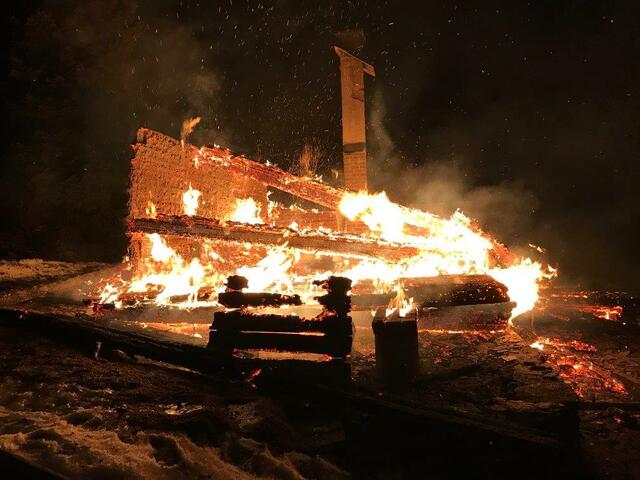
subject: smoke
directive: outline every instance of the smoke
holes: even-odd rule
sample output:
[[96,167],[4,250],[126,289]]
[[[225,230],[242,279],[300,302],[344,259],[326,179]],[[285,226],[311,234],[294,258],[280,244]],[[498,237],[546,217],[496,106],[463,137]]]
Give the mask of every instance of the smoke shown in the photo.
[[527,246],[532,241],[526,237],[531,230],[531,213],[537,206],[539,202],[535,195],[525,187],[522,181],[503,181],[496,184],[482,185],[474,178],[472,165],[475,160],[471,154],[449,158],[423,158],[410,160],[402,157],[385,124],[386,110],[382,89],[377,89],[373,97],[368,136],[368,159],[371,188],[375,190],[386,190],[392,199],[404,204],[446,217],[459,210],[479,222],[482,228],[513,248],[531,253]]
[[42,256],[46,258],[116,260],[126,252],[125,224],[128,180],[132,143],[136,130],[143,125],[178,137],[184,119],[200,115],[204,119],[192,136],[195,143],[226,143],[225,134],[215,120],[220,94],[220,78],[213,65],[213,42],[176,19],[175,6],[159,3],[140,5],[132,0],[45,2],[14,27],[17,39],[12,48],[10,77],[12,94],[8,108],[11,121],[9,146],[4,146],[7,166],[0,184],[2,235],[0,250],[2,256]]

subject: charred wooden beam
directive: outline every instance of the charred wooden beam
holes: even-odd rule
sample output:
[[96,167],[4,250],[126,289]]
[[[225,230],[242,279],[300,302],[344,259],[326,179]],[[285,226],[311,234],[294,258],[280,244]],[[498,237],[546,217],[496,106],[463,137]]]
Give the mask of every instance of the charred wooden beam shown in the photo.
[[216,312],[211,326],[211,330],[229,332],[249,331],[260,332],[283,332],[294,333],[313,332],[340,335],[351,336],[353,328],[351,318],[347,316],[329,315],[308,319],[302,318],[297,315],[255,314],[241,310],[225,312]]
[[313,281],[314,285],[320,286],[328,292],[325,295],[314,297],[323,307],[325,312],[337,314],[341,316],[347,315],[351,309],[351,297],[347,294],[351,289],[352,282],[350,278],[335,276],[331,276],[324,280],[319,280]]
[[275,293],[255,292],[227,291],[218,294],[218,302],[222,305],[229,308],[256,307],[279,307],[285,305],[301,305],[302,301],[299,295],[288,295]]
[[212,161],[232,171],[257,181],[263,184],[331,209],[337,209],[344,193],[343,191],[307,178],[294,175],[275,166],[252,161],[240,156],[234,156],[223,149],[203,147],[197,152],[206,161]]
[[273,332],[218,331],[210,331],[209,347],[220,351],[231,350],[272,350],[294,352],[302,352],[328,355],[332,357],[346,357],[351,351],[353,337],[344,335],[312,334],[302,334]]
[[[400,280],[406,298],[413,298],[413,302],[421,309],[462,306],[468,305],[496,304],[510,301],[506,287],[488,275],[442,275],[438,276],[414,278],[404,278]],[[369,309],[388,305],[396,295],[395,291],[386,293],[374,294],[365,293],[352,295],[352,303],[355,309]]]
[[509,302],[510,298],[507,293],[507,287],[488,275],[442,275],[442,276],[400,279],[406,296],[414,299],[415,304],[422,308],[494,303]]
[[365,238],[339,234],[301,233],[292,230],[276,228],[265,225],[252,225],[232,223],[224,223],[200,217],[157,215],[157,218],[140,218],[132,219],[129,223],[129,232],[166,234],[186,237],[207,238],[238,242],[249,242],[270,245],[286,245],[296,248],[313,251],[322,250],[337,255],[352,255],[395,260],[416,255],[419,251],[413,247]]

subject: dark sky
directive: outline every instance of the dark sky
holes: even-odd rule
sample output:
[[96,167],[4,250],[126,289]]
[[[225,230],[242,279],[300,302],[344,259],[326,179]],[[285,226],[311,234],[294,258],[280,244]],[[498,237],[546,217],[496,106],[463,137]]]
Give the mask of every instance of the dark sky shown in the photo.
[[218,143],[250,157],[289,167],[308,143],[322,152],[325,172],[340,165],[340,110],[337,59],[331,48],[340,29],[361,28],[367,40],[360,56],[376,66],[377,77],[367,83],[368,135],[371,183],[397,200],[446,215],[459,207],[516,250],[532,242],[547,248],[546,259],[561,268],[562,282],[639,292],[640,197],[638,193],[640,137],[640,35],[638,2],[584,1],[381,2],[242,2],[91,0],[86,1],[17,2],[4,24],[3,119],[0,256],[117,260],[125,253],[124,224],[130,145],[137,127],[146,126],[178,137],[182,119],[199,114],[203,120],[192,136],[194,143]]

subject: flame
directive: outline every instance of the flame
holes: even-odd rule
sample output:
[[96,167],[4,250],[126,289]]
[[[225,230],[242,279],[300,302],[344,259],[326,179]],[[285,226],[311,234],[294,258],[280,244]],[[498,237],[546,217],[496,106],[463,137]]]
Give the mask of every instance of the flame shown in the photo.
[[[244,266],[235,269],[225,262],[225,256],[215,241],[200,239],[200,253],[187,258],[177,252],[159,234],[148,234],[142,238],[146,246],[132,280],[111,280],[102,284],[99,302],[119,305],[130,296],[141,301],[152,301],[161,305],[175,305],[185,308],[215,304],[215,300],[207,298],[207,293],[222,290],[227,275],[238,274],[247,277],[252,291],[275,291],[300,294],[305,302],[319,292],[312,281],[335,273],[351,278],[354,286],[361,285],[378,293],[397,291],[396,299],[388,306],[388,312],[404,316],[413,309],[413,299],[405,299],[400,283],[401,278],[435,276],[443,274],[488,274],[506,286],[511,299],[517,303],[512,316],[529,311],[537,303],[540,283],[556,274],[554,270],[530,259],[511,255],[505,260],[503,246],[473,225],[471,220],[458,210],[447,219],[422,211],[403,207],[390,201],[385,193],[374,194],[344,192],[339,211],[350,220],[364,222],[368,227],[370,237],[415,248],[417,253],[412,257],[393,261],[384,259],[344,255],[337,256],[332,252],[300,250],[283,245],[268,247],[246,243],[237,245],[237,254],[246,259]],[[251,198],[239,198],[225,220],[249,224],[264,224],[262,205]],[[201,194],[190,185],[182,195],[184,214],[196,215]],[[315,231],[331,236],[332,230],[320,227]],[[307,268],[308,262],[319,267]],[[319,265],[331,265],[331,269],[323,268]],[[291,228],[296,230],[298,224],[292,223]],[[147,215],[153,211],[149,205]]]
[[274,289],[282,291],[292,291],[294,290],[292,281],[288,273],[293,264],[300,258],[300,254],[284,247],[276,247],[269,250],[268,254],[253,267],[243,266],[237,270],[237,274],[244,276],[249,280],[249,285],[251,290],[260,292],[269,289]]
[[351,220],[359,220],[365,223],[374,235],[385,240],[415,246],[421,251],[417,256],[399,263],[397,267],[385,271],[386,278],[432,276],[442,274],[489,274],[507,287],[510,298],[517,304],[511,315],[516,316],[532,309],[539,297],[539,286],[541,282],[554,276],[556,272],[552,268],[543,269],[542,265],[527,258],[517,258],[509,265],[492,266],[492,252],[501,245],[479,230],[472,227],[471,220],[458,210],[448,219],[444,219],[430,213],[404,207],[390,201],[385,193],[371,194],[365,192],[353,193],[349,192],[344,195],[339,205],[340,212]]
[[385,314],[386,317],[393,316],[397,313],[398,317],[405,317],[410,312],[414,309],[413,298],[407,299],[402,286],[399,282],[396,292],[396,296],[390,301],[386,309]]
[[182,196],[183,206],[183,210],[184,214],[188,216],[192,216],[196,215],[197,210],[199,206],[199,197],[201,196],[201,192],[195,189],[193,189],[190,183],[188,190],[184,192]]
[[171,248],[161,236],[155,233],[145,235],[151,243],[151,259],[147,264],[146,274],[132,280],[127,292],[147,292],[150,285],[159,285],[163,287],[155,298],[156,304],[165,305],[171,303],[171,297],[185,297],[186,305],[193,306],[197,304],[198,292],[201,286],[203,286],[205,277],[215,278],[218,282],[222,279],[201,264],[198,258],[194,258],[187,262]]
[[155,204],[150,200],[149,200],[145,209],[145,211],[146,215],[150,218],[156,218],[157,214]]
[[235,209],[227,219],[231,221],[249,224],[263,224],[264,222],[260,215],[261,206],[252,198],[236,199]]
[[612,374],[607,368],[596,365],[592,357],[599,350],[594,346],[578,340],[564,341],[557,339],[545,337],[540,337],[529,346],[545,353],[545,358],[560,377],[575,393],[578,397],[583,398],[607,391],[620,396],[628,395],[625,385]]

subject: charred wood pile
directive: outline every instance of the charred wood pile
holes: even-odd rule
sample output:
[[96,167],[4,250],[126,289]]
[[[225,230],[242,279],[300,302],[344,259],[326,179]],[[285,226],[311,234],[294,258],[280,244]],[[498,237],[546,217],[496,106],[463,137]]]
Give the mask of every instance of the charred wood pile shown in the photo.
[[351,281],[345,278],[332,276],[317,283],[328,293],[316,298],[323,307],[323,311],[314,318],[306,318],[291,314],[255,313],[248,308],[255,307],[280,307],[284,305],[301,305],[300,296],[268,293],[246,293],[241,290],[248,288],[248,279],[236,275],[228,278],[226,291],[219,294],[219,302],[230,310],[215,313],[211,326],[208,347],[217,351],[232,353],[236,350],[270,350],[284,352],[300,352],[324,355],[333,358],[345,358],[351,353],[353,328],[351,317],[348,316],[351,304],[348,293],[351,288]]

